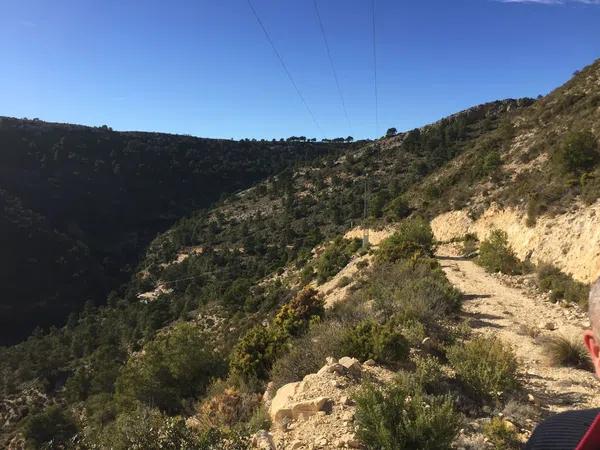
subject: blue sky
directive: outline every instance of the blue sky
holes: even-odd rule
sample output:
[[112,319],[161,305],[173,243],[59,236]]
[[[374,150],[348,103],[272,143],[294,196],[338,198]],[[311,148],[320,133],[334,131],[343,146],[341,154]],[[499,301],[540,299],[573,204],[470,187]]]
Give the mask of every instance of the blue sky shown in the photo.
[[546,93],[566,81],[574,71],[600,57],[600,1],[588,0],[497,1],[493,0],[376,0],[379,113],[379,130],[375,123],[371,21],[371,0],[317,0],[351,123],[347,125],[314,10],[313,0],[251,0],[322,129],[320,133],[285,74],[245,0],[1,0],[0,5],[0,115],[95,125],[107,124],[118,130],[143,130],[193,134],[207,137],[266,138],[304,135],[311,137],[372,137],[393,126],[403,130],[417,127],[478,103],[508,97],[535,96]]

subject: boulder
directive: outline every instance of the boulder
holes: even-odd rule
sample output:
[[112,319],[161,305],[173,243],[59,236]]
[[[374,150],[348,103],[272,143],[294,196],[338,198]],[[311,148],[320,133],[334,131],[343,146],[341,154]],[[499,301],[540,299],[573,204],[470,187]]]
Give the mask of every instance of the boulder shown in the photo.
[[291,404],[293,400],[294,395],[301,390],[302,382],[293,382],[285,385],[278,389],[277,392],[271,401],[269,410],[271,419],[274,423],[279,422],[285,418],[291,418],[292,416]]
[[359,361],[356,358],[344,357],[339,360],[339,364],[346,368],[348,372],[355,376],[360,376],[362,372],[362,367]]
[[306,419],[324,410],[327,405],[331,403],[330,399],[326,397],[319,397],[317,398],[296,402],[291,405],[292,417],[294,420],[301,419]]
[[322,367],[317,373],[317,375],[322,375],[328,373],[337,373],[338,375],[342,375],[346,374],[347,370],[344,366],[338,363],[332,363],[334,364],[329,364]]

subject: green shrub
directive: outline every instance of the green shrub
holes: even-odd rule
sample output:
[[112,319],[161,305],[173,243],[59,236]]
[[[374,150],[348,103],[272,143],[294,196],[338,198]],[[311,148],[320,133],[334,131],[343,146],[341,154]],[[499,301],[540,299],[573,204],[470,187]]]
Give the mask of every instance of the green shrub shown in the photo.
[[600,160],[600,154],[597,141],[594,135],[588,131],[582,131],[578,132],[571,132],[565,138],[561,146],[556,150],[552,156],[552,161],[558,166],[561,171],[571,173],[579,173],[592,170],[597,165]]
[[411,347],[417,347],[421,345],[423,341],[427,336],[427,331],[425,325],[417,320],[406,320],[402,325],[402,335],[406,338],[408,342]]
[[550,299],[553,301],[564,299],[569,302],[576,303],[586,308],[589,294],[589,286],[583,283],[576,281],[571,277],[563,272],[558,268],[550,264],[540,264],[537,269],[537,280],[539,288],[544,291],[551,291]]
[[483,433],[489,442],[495,450],[517,450],[521,447],[516,428],[513,424],[499,417],[493,417],[491,421],[485,424],[483,428]]
[[411,210],[403,194],[395,198],[389,203],[385,209],[386,217],[392,220],[396,220],[397,221],[405,218],[409,216]]
[[343,288],[350,284],[352,282],[351,278],[347,276],[344,276],[339,279],[337,284],[336,285],[337,288]]
[[230,373],[234,376],[239,377],[243,380],[247,381],[258,380],[266,380],[273,363],[286,344],[287,336],[283,336],[273,328],[257,325],[248,332],[236,345],[230,357]]
[[448,319],[449,315],[460,310],[462,294],[450,284],[436,261],[422,259],[415,261],[407,261],[394,264],[379,265],[374,272],[366,288],[369,298],[374,301],[374,308],[385,317],[394,317],[402,322],[417,321],[429,326],[437,324],[441,321]]
[[408,343],[401,333],[395,330],[394,326],[390,323],[381,325],[373,320],[366,320],[347,330],[343,335],[341,343],[341,351],[345,356],[349,356],[357,358],[363,361],[370,359],[383,363],[393,363],[405,360],[408,356],[409,348]]
[[324,312],[324,301],[322,297],[315,289],[307,288],[298,293],[291,301],[281,307],[272,322],[272,326],[280,328],[284,335],[297,336],[305,332],[311,320],[322,317]]
[[581,175],[580,179],[581,193],[581,197],[584,202],[589,205],[593,204],[600,196],[600,171],[597,167],[593,172],[585,173]]
[[583,343],[579,340],[575,340],[560,336],[553,336],[543,339],[544,352],[552,365],[563,367],[573,367],[586,370],[592,370],[592,364],[588,352]]
[[430,226],[428,222],[422,218],[406,219],[400,225],[398,230],[391,236],[382,242],[376,256],[378,262],[396,262],[399,260],[409,258],[416,255],[428,257],[433,255],[433,234]]
[[304,267],[300,273],[300,278],[303,285],[305,285],[309,283],[314,279],[316,275],[314,269],[312,265],[309,264],[305,266]]
[[317,275],[317,280],[319,284],[323,283],[335,275],[348,264],[352,256],[361,246],[361,240],[359,239],[347,240],[340,237],[338,238],[324,250],[315,263],[315,267]]
[[57,405],[53,405],[38,413],[31,414],[24,422],[23,433],[27,443],[35,448],[41,448],[47,444],[51,448],[60,448],[68,442],[77,432],[77,428],[74,420],[64,409]]
[[120,414],[116,421],[105,429],[99,439],[101,448],[111,448],[117,450],[134,450],[157,449],[178,450],[182,449],[193,450],[207,450],[220,449],[243,450],[249,443],[249,437],[226,433],[217,428],[197,433],[187,427],[183,418],[178,416],[169,418],[158,410],[141,406],[132,411]]
[[318,323],[324,312],[324,301],[317,291],[311,288],[307,288],[298,293],[291,301],[281,307],[268,327],[258,326],[253,328],[237,343],[230,357],[230,374],[246,382],[267,380],[272,366],[276,359],[288,345],[291,338],[300,336],[306,332],[311,323]]
[[439,391],[440,383],[444,379],[444,374],[441,363],[436,357],[429,355],[419,356],[421,355],[416,355],[411,359],[415,365],[415,371],[413,376],[418,385],[422,387],[425,392],[432,393]]
[[444,450],[449,449],[460,428],[461,419],[454,410],[452,400],[446,396],[427,396],[399,381],[384,389],[380,390],[369,384],[363,386],[354,398],[357,406],[355,420],[358,429],[357,435],[367,449],[380,450]]
[[214,351],[205,334],[191,323],[181,323],[159,335],[144,347],[143,353],[131,357],[123,368],[117,380],[117,395],[124,401],[135,399],[147,405],[152,405],[168,411],[175,411],[180,408],[182,399],[195,396],[203,392],[212,378],[224,374],[225,364]]
[[477,263],[483,267],[489,272],[499,272],[507,274],[520,274],[524,272],[524,265],[519,261],[514,252],[510,247],[508,243],[508,238],[505,231],[494,229],[490,234],[487,239],[481,243]]
[[512,350],[498,339],[485,337],[479,337],[462,344],[456,344],[449,348],[447,352],[448,359],[455,371],[458,378],[473,395],[488,398],[497,398],[504,393],[515,390],[519,385],[517,370],[518,366],[516,359]]
[[483,159],[483,166],[482,168],[485,174],[492,174],[502,165],[502,161],[499,153],[496,150],[488,152]]

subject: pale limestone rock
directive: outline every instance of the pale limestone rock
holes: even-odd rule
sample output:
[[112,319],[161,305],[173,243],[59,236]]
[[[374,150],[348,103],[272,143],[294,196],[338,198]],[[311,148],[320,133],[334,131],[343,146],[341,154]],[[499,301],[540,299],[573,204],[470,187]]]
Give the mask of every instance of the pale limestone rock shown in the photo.
[[269,409],[271,420],[276,423],[285,418],[292,418],[292,413],[290,405],[294,396],[298,392],[301,390],[301,382],[296,382],[287,384],[278,389],[277,393],[273,398]]
[[262,450],[277,450],[275,445],[272,437],[270,433],[264,430],[261,430],[255,434],[252,438],[251,444],[253,449]]
[[306,419],[316,414],[324,409],[327,404],[331,402],[330,398],[324,397],[320,397],[312,399],[301,401],[294,403],[290,406],[292,417],[294,420],[301,419]]
[[339,360],[339,364],[346,368],[352,375],[356,376],[360,376],[362,372],[362,367],[360,363],[356,358],[344,357]]

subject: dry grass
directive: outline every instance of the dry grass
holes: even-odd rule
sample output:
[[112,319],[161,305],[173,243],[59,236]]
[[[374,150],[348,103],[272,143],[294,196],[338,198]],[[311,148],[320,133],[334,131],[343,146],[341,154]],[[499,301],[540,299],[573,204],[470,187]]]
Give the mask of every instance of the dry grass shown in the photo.
[[554,336],[542,339],[545,352],[551,365],[559,367],[572,367],[587,370],[591,370],[591,362],[586,348],[581,341],[561,336]]

